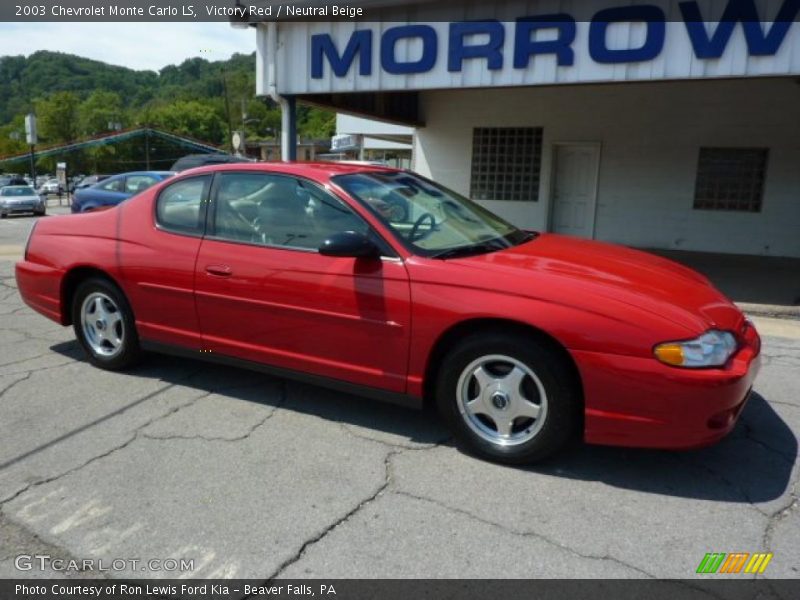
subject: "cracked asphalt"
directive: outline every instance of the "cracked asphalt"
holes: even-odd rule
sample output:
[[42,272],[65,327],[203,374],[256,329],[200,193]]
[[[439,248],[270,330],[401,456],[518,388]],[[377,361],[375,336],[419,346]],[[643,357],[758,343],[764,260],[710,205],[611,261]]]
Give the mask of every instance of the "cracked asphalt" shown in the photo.
[[[72,334],[21,304],[12,271],[33,219],[19,218],[0,221],[0,577],[56,577],[53,571],[17,572],[13,559],[21,553],[83,559],[193,558],[191,577],[293,578],[406,577],[496,578],[529,577],[692,578],[705,552],[774,552],[765,578],[800,577],[800,520],[796,433],[800,428],[800,322],[757,320],[764,337],[764,366],[753,397],[733,435],[712,448],[678,453],[583,446],[548,464],[533,468],[510,468],[483,462],[458,452],[436,417],[244,371],[154,354],[132,372],[117,374],[97,370],[84,361]],[[174,573],[125,570],[112,575],[167,577]]]

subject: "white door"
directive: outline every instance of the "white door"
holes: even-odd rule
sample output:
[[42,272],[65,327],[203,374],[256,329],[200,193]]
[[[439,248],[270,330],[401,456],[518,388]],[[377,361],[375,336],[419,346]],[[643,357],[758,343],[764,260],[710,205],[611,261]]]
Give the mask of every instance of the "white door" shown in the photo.
[[594,238],[597,183],[601,145],[592,143],[579,144],[559,144],[554,147],[554,167],[552,228],[553,232],[588,238]]

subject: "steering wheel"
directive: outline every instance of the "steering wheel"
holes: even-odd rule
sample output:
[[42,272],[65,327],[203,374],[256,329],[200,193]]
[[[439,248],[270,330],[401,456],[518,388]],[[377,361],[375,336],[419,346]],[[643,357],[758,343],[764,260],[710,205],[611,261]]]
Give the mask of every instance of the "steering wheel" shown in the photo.
[[[408,236],[408,240],[413,243],[429,235],[433,230],[436,225],[435,216],[428,212],[421,215],[415,222]],[[419,235],[419,228],[426,220],[430,221],[430,230],[426,233]]]

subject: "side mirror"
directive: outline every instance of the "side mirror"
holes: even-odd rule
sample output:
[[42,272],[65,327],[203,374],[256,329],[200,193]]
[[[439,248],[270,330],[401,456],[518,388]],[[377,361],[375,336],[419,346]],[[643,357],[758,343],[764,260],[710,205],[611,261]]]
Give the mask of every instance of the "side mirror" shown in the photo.
[[378,247],[364,235],[351,231],[334,234],[325,239],[319,248],[319,253],[326,256],[339,257],[368,258],[378,258],[380,254]]

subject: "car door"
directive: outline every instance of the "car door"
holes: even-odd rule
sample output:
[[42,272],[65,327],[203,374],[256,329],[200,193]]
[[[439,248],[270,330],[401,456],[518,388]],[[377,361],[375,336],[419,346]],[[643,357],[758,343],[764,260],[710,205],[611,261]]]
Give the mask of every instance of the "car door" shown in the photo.
[[121,177],[108,180],[91,188],[87,204],[93,206],[115,205],[130,196],[125,190],[125,177]]
[[205,215],[212,178],[211,174],[181,178],[160,189],[153,197],[141,197],[120,207],[118,255],[125,291],[134,309],[138,331],[141,338],[148,341],[200,350],[202,346],[194,298],[194,281],[197,256],[205,226]]
[[317,249],[324,239],[335,232],[356,230],[374,236],[368,224],[340,200],[312,182],[282,174],[254,172],[218,172],[209,219],[209,232],[203,240],[197,260],[196,301],[205,350],[311,374],[397,392],[405,392],[410,324],[410,289],[405,265],[380,238],[375,241],[385,246],[383,256],[370,259],[322,256]]

